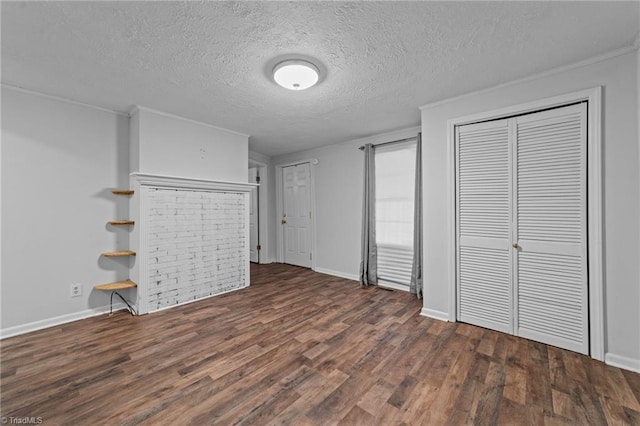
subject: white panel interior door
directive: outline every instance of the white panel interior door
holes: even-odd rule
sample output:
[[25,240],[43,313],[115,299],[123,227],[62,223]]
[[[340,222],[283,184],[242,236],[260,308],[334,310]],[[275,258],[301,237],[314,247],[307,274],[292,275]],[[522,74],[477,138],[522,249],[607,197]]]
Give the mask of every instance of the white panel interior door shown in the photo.
[[524,337],[587,354],[589,349],[588,317],[586,169],[586,105],[584,103],[515,118],[517,143],[514,155],[516,187],[516,211],[517,225],[515,230],[516,252],[517,334]]
[[469,125],[457,128],[457,165],[457,215],[458,233],[457,278],[458,286],[457,299],[459,320],[465,322],[513,334],[512,306],[513,296],[510,238],[510,123],[507,119]]
[[311,267],[311,242],[310,193],[309,189],[310,183],[310,163],[303,163],[298,165],[283,167],[283,219],[282,217],[284,244],[283,249],[285,263],[306,267]]
[[[259,215],[258,211],[259,207],[258,198],[258,187],[252,189],[250,194],[249,213],[250,253],[250,261],[257,263],[259,262],[259,252],[258,248],[259,242],[259,229],[258,225]],[[257,183],[258,169],[256,168],[248,168],[248,183]]]

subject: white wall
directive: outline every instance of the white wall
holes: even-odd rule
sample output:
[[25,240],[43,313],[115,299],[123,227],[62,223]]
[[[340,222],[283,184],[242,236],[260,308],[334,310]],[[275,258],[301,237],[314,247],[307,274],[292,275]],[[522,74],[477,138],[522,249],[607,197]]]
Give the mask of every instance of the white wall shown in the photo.
[[[361,233],[363,173],[363,154],[358,148],[366,143],[380,143],[415,136],[420,129],[416,127],[324,147],[276,157],[272,160],[275,166],[313,158],[318,159],[318,164],[314,166],[316,218],[316,240],[314,256],[316,270],[357,280],[359,276],[361,245],[360,237]],[[280,226],[276,217],[275,226]]]
[[448,255],[453,252],[454,243],[448,234],[446,206],[449,200],[446,191],[447,167],[447,120],[458,117],[524,103],[602,85],[603,95],[604,211],[605,295],[605,349],[607,357],[623,364],[640,369],[640,274],[638,268],[640,256],[640,193],[638,125],[638,71],[637,52],[627,52],[623,54],[596,62],[499,87],[425,107],[422,113],[424,193],[425,256],[424,261],[425,286],[424,308],[447,315],[449,287],[454,285],[454,277],[448,276]]
[[[2,335],[19,331],[28,324],[34,327],[87,316],[108,305],[108,294],[93,291],[93,285],[127,277],[126,268],[100,257],[100,252],[126,248],[128,239],[127,230],[110,228],[105,222],[125,216],[128,207],[110,193],[110,189],[128,186],[128,120],[126,116],[52,98],[24,92],[3,85],[2,90],[2,308],[1,321]],[[71,283],[82,283],[82,297],[70,298]]]
[[[135,228],[108,226],[109,220],[130,218],[129,205],[135,198],[113,196],[110,189],[129,188],[129,171],[223,181],[242,182],[247,181],[248,136],[147,109],[139,109],[132,117],[84,104],[21,90],[2,85],[2,156],[1,160],[2,186],[2,271],[0,334],[4,337],[108,311],[109,293],[93,291],[93,285],[135,277],[135,259],[100,257],[101,252],[135,248]],[[83,296],[70,298],[71,283],[82,283]],[[135,299],[135,290],[124,293],[130,299]]]
[[137,107],[132,113],[132,158],[131,171],[160,175],[247,183],[248,136],[202,123],[141,107]]

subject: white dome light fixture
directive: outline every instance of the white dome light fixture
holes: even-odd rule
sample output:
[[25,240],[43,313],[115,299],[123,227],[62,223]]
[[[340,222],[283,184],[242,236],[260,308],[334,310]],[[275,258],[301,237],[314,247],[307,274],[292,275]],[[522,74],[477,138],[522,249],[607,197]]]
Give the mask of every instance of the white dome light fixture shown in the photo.
[[291,90],[303,90],[311,87],[317,83],[319,79],[319,70],[315,65],[307,61],[301,60],[287,60],[277,64],[273,70],[273,77],[276,83],[285,88]]

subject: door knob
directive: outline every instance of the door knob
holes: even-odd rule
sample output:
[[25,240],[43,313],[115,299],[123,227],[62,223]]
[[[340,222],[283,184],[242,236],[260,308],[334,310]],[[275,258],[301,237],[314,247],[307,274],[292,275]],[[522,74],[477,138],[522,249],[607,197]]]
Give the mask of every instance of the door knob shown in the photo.
[[286,218],[284,218],[281,220],[281,224],[286,224],[287,222]]
[[515,241],[512,245],[512,246],[514,249],[518,249],[519,247],[518,243],[516,242]]

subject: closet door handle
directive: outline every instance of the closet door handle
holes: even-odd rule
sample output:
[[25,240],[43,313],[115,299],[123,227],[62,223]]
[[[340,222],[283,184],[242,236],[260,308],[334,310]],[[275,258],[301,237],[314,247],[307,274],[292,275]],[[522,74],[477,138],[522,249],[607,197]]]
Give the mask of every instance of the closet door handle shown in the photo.
[[520,248],[520,247],[517,242],[514,242],[512,245],[513,248],[516,249]]

